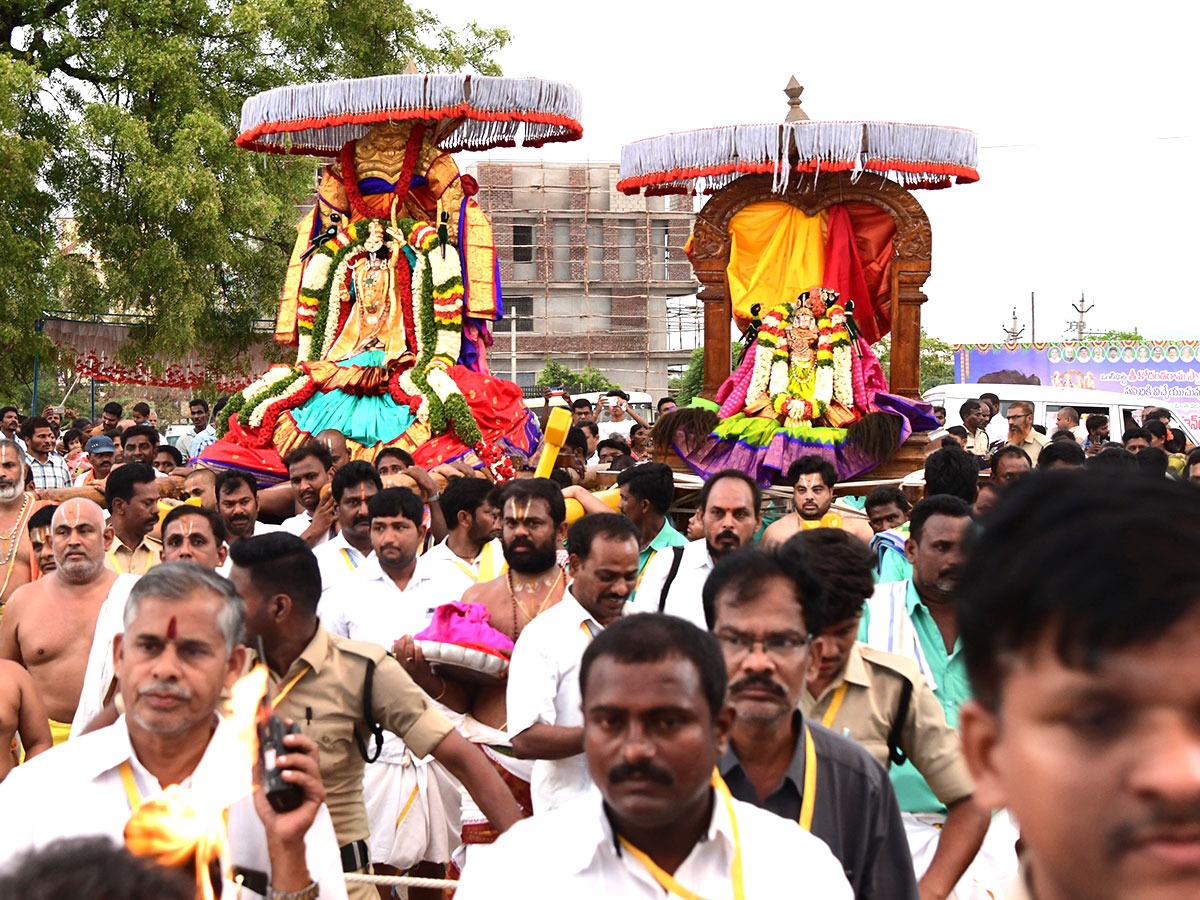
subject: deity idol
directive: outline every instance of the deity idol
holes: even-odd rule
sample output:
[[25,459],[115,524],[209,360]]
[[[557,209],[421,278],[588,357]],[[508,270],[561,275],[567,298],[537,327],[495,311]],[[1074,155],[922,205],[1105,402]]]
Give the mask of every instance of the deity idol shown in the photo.
[[[475,451],[532,450],[539,433],[518,385],[489,376],[486,359],[491,323],[504,313],[491,225],[476,199],[478,183],[458,170],[449,150],[512,144],[517,126],[524,123],[526,144],[576,138],[581,131],[573,117],[540,109],[537,104],[577,107],[578,98],[568,86],[533,80],[408,74],[272,91],[246,102],[239,144],[253,149],[337,157],[320,168],[314,206],[299,223],[276,325],[276,341],[296,347],[295,364],[275,366],[229,401],[222,426],[225,442],[282,455],[327,428],[345,433],[351,457],[371,459],[384,445],[405,448],[423,465],[434,465]],[[524,112],[513,107],[515,89],[529,90],[529,81],[539,86]]]

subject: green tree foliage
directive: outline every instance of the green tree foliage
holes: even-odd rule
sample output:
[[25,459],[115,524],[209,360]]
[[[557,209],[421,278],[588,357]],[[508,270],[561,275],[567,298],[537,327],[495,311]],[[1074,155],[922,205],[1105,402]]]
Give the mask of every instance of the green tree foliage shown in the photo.
[[1107,331],[1103,333],[1088,336],[1087,340],[1094,340],[1112,342],[1130,341],[1137,342],[1147,340],[1146,336],[1141,335],[1136,328],[1132,331],[1114,330]]
[[574,393],[586,393],[612,390],[620,387],[595,367],[587,366],[577,373],[558,361],[546,358],[535,382],[538,387],[548,388],[565,387]]
[[[242,101],[254,93],[285,84],[401,72],[411,60],[423,71],[471,70],[496,75],[495,53],[510,40],[507,30],[470,25],[456,32],[408,3],[334,3],[282,0],[48,0],[4,5],[0,13],[0,130],[3,275],[0,279],[0,358],[22,369],[31,350],[32,323],[43,307],[65,307],[78,312],[136,312],[148,315],[148,324],[135,330],[130,356],[149,346],[166,359],[194,348],[225,361],[252,341],[251,320],[274,315],[301,202],[312,193],[316,163],[309,158],[259,155],[235,147]],[[52,218],[56,211],[78,219],[78,239],[90,254],[53,260]]]
[[[702,346],[693,349],[689,358],[689,364],[683,375],[670,380],[668,386],[669,392],[679,406],[686,406],[695,397],[702,392],[704,380],[704,367],[703,362],[704,350]],[[731,366],[736,364],[742,352],[743,344],[734,340],[731,344]]]
[[[919,358],[920,380],[920,389],[922,393],[930,388],[940,384],[954,383],[955,379],[953,346],[928,334],[922,328]],[[891,334],[872,346],[881,364],[885,377],[890,378],[890,354]]]

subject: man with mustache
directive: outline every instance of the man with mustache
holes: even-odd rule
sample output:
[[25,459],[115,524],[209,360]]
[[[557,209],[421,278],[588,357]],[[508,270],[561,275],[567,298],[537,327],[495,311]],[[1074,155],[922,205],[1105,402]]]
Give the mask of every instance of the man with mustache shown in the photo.
[[[113,665],[113,649],[116,636],[122,633],[125,596],[128,586],[121,592],[113,591],[103,605],[98,616],[77,713],[71,727],[71,736],[112,724],[120,713],[110,701],[115,695],[115,673]],[[162,522],[163,547],[162,562],[182,561],[195,563],[218,572],[227,568],[226,532],[220,516],[212,510],[182,503],[170,511]]]
[[[559,487],[547,478],[515,480],[493,488],[484,502],[500,511],[501,545],[505,564],[501,575],[470,587],[461,597],[461,603],[480,603],[487,609],[490,626],[515,641],[533,620],[559,605],[566,593],[566,575],[558,560],[558,549],[567,535],[565,500]],[[504,679],[484,685],[434,673],[411,637],[405,636],[395,644],[395,655],[411,676],[431,697],[450,709],[464,714],[463,734],[480,748],[525,813],[533,811],[530,787],[534,762],[514,755]],[[465,846],[464,855],[469,863],[475,845],[493,843],[499,834],[468,795],[462,794],[461,839]]]
[[155,452],[159,442],[159,433],[154,427],[147,424],[136,424],[125,429],[122,435],[123,458],[125,463],[139,463],[151,468],[155,473],[157,477],[165,477],[164,473],[158,472],[154,467]]
[[867,541],[871,540],[873,532],[867,519],[856,517],[844,517],[841,513],[831,511],[834,498],[833,489],[837,482],[837,473],[832,464],[822,456],[811,454],[798,458],[789,469],[787,478],[793,485],[794,515],[785,515],[769,525],[763,534],[762,541],[767,548],[781,543],[800,531],[820,527],[842,528]]
[[761,523],[762,490],[754,479],[741,470],[727,469],[711,475],[699,493],[698,502],[704,537],[667,552],[659,552],[648,563],[643,571],[631,612],[664,612],[684,618],[701,628],[706,627],[701,596],[704,583],[717,561],[726,554],[751,543]]
[[726,704],[726,676],[720,648],[714,638],[679,618],[652,614],[625,617],[601,631],[585,650],[579,669],[583,747],[590,776],[597,786],[570,803],[521,822],[467,865],[456,895],[459,900],[506,900],[529,897],[569,897],[573,900],[655,900],[665,898],[739,898],[763,900],[791,895],[834,900],[853,897],[840,866],[824,843],[789,821],[731,797],[725,783],[714,776],[714,768],[727,745],[733,711]]
[[245,471],[231,469],[221,472],[216,479],[217,509],[223,521],[229,544],[238,539],[270,533],[280,530],[280,526],[263,523],[257,520],[259,509],[257,496],[258,487],[254,477]]
[[710,628],[721,647],[729,679],[728,699],[735,712],[728,749],[717,765],[733,796],[779,815],[822,839],[839,859],[858,900],[917,900],[918,894],[899,809],[885,771],[863,747],[804,717],[797,709],[811,664],[811,637],[822,629],[827,612],[819,583],[791,542],[768,551],[752,546],[722,558],[705,584],[703,599]]
[[1122,479],[1087,471],[1037,474],[1015,486],[993,515],[967,562],[973,576],[956,597],[962,648],[975,694],[961,709],[963,744],[981,799],[1008,807],[1020,824],[1023,847],[1021,872],[1002,896],[1008,900],[1187,900],[1200,896],[1200,629],[1200,518],[1194,488],[1161,479]]
[[[973,788],[956,732],[947,725],[944,712],[925,679],[909,660],[856,641],[865,600],[873,594],[876,556],[864,543],[839,529],[817,529],[792,537],[785,550],[801,560],[820,581],[829,615],[813,646],[814,663],[799,705],[805,715],[863,745],[884,767],[909,759],[948,810],[936,853],[920,884],[924,895],[943,896],[959,881],[977,856],[992,819],[990,810],[977,807],[971,800]],[[1002,851],[1012,864],[1012,841],[1005,847],[988,846],[986,856]]]
[[14,593],[0,622],[0,657],[18,662],[28,668],[46,708],[56,744],[66,740],[81,699],[86,667],[102,607],[111,595],[115,603],[123,603],[136,577],[119,574],[105,567],[106,551],[113,539],[112,528],[106,528],[101,508],[87,499],[75,498],[64,502],[56,511],[51,527],[51,541],[57,565],[57,570]]
[[331,491],[339,533],[313,550],[321,572],[321,619],[332,622],[336,620],[341,587],[372,552],[368,503],[382,488],[381,480],[375,468],[365,460],[353,460],[339,467],[331,480]]
[[488,501],[494,485],[484,478],[458,477],[449,480],[440,497],[440,505],[448,530],[446,538],[432,546],[420,556],[419,567],[424,575],[438,583],[442,593],[442,602],[458,600],[476,584],[489,582],[502,572],[505,564],[502,545],[498,538],[500,532],[499,511]]
[[111,471],[105,482],[105,501],[110,514],[109,523],[114,534],[105,563],[115,572],[139,575],[160,562],[162,544],[149,536],[158,522],[158,502],[159,496],[154,469],[140,463],[126,463]]
[[[321,747],[320,766],[346,872],[367,871],[370,860],[368,815],[363,803],[364,759],[374,757],[384,729],[401,738],[414,755],[432,755],[475,794],[501,831],[520,817],[520,812],[500,779],[378,642],[354,642],[328,632],[316,616],[320,587],[314,552],[297,536],[276,533],[233,543],[231,580],[246,603],[246,633],[251,642],[261,636],[277,700],[277,712],[292,719]],[[350,888],[350,895],[358,900],[377,896],[372,886],[359,883]],[[394,495],[374,502],[382,520],[389,511]],[[391,826],[405,814],[402,805],[391,817]]]
[[1015,446],[1024,450],[1031,460],[1036,460],[1043,446],[1049,443],[1049,438],[1033,428],[1034,420],[1034,409],[1031,403],[1024,401],[1016,401],[1010,404],[1005,415],[1008,422],[1007,446]]
[[246,649],[240,644],[245,614],[242,600],[228,581],[193,563],[173,562],[157,567],[135,584],[124,610],[124,633],[115,640],[115,663],[126,713],[114,724],[75,739],[13,772],[0,788],[0,806],[22,812],[0,820],[0,869],[7,868],[16,855],[60,838],[97,835],[121,844],[131,812],[172,784],[199,810],[227,823],[230,837],[227,858],[242,886],[224,882],[223,897],[346,897],[342,869],[316,760],[317,746],[307,735],[287,735],[276,763],[301,793],[300,805],[289,812],[274,811],[257,787],[245,744],[218,712],[223,694],[237,681],[244,668]]
[[291,451],[284,459],[295,503],[301,507],[301,512],[283,521],[280,529],[301,537],[313,548],[333,537],[335,516],[331,491],[322,490],[329,484],[334,472],[333,458],[327,447],[317,441],[311,441]]
[[[955,600],[965,568],[966,543],[974,527],[971,507],[960,498],[942,494],[924,498],[914,506],[910,518],[910,536],[904,548],[913,568],[911,578],[901,581],[880,583],[865,606],[857,638],[875,648],[906,657],[922,674],[941,705],[950,728],[957,728],[959,706],[972,695],[962,654]],[[892,766],[889,773],[899,799],[917,875],[921,879],[937,856],[948,810],[911,762]],[[971,883],[993,890],[1006,876],[1006,870],[1013,862],[1011,854],[998,853],[993,864],[982,856],[951,897],[970,897]],[[1017,838],[1006,815],[994,816],[986,844],[1013,847]],[[965,845],[959,859],[975,856]]]
[[[372,554],[345,582],[337,620],[321,623],[327,630],[355,641],[372,642],[390,651],[398,640],[421,632],[430,622],[434,608],[448,596],[443,583],[424,572],[416,557],[425,535],[423,502],[408,488],[386,488],[372,497],[368,505]],[[443,878],[445,865],[458,842],[460,797],[458,785],[444,767],[431,757],[413,754],[398,736],[387,734],[378,760],[363,773],[363,795],[370,832],[370,853],[377,872],[394,875],[420,863],[428,864],[415,874]],[[397,655],[403,660],[418,654],[410,636]]]
[[103,481],[111,471],[116,453],[116,446],[110,437],[102,434],[89,438],[86,443],[85,449],[90,467],[87,472],[82,472],[74,481],[74,486],[78,487],[97,481]]
[[635,588],[638,572],[639,532],[625,516],[612,513],[594,513],[577,520],[568,533],[569,566],[573,580],[561,602],[535,618],[521,634],[513,650],[506,693],[509,729],[514,753],[520,758],[535,759],[532,781],[532,798],[535,815],[559,807],[591,788],[591,782],[583,752],[583,719],[581,709],[579,667],[584,652],[595,636],[624,613],[626,602]]
[[48,574],[57,568],[51,537],[51,526],[54,513],[58,507],[54,505],[44,505],[35,512],[28,520],[28,529],[32,555],[42,575]]
[[7,439],[0,439],[0,535],[4,535],[0,565],[4,570],[4,580],[0,587],[0,604],[6,603],[18,587],[29,582],[33,576],[33,556],[26,525],[37,504],[35,495],[25,490],[25,451],[16,443]]

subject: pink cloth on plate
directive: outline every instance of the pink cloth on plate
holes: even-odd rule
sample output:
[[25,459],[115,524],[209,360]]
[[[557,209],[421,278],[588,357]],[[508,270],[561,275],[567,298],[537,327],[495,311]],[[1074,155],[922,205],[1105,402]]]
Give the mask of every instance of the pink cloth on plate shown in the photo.
[[430,625],[414,637],[421,640],[468,645],[480,645],[511,654],[513,642],[507,635],[491,627],[488,609],[484,604],[457,601],[444,604],[436,608]]

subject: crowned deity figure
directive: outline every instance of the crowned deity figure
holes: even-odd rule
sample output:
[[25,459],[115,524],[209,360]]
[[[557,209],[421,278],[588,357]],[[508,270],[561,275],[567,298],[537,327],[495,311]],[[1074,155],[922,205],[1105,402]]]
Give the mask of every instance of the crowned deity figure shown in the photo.
[[351,457],[371,459],[384,445],[405,448],[422,464],[433,465],[477,450],[493,455],[499,443],[528,454],[540,434],[517,385],[488,374],[486,352],[492,341],[490,324],[504,314],[491,224],[476,199],[479,184],[459,171],[450,151],[512,145],[520,126],[527,145],[579,137],[578,96],[569,86],[531,79],[405,74],[273,90],[246,101],[239,145],[255,150],[320,155],[314,204],[298,224],[274,332],[278,343],[295,347],[295,363],[275,366],[229,401],[220,429],[225,443],[281,455],[329,428],[345,433]]

